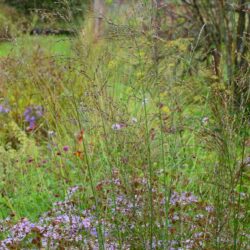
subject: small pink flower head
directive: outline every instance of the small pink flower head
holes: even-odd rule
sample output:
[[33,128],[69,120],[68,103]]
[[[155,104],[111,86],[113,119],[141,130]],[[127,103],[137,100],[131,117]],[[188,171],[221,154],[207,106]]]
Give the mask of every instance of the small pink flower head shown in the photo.
[[64,153],[65,152],[68,152],[69,150],[69,146],[65,145],[63,148]]
[[113,130],[120,130],[126,126],[123,124],[115,123],[117,124],[113,124],[112,127]]

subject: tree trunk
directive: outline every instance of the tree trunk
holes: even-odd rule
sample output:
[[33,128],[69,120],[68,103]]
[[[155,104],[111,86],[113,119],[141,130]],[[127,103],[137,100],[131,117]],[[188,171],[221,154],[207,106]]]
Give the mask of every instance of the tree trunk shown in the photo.
[[124,2],[124,0],[118,0],[118,4],[119,6],[123,4]]
[[104,24],[103,20],[105,12],[105,0],[94,0],[93,6],[94,14],[94,39],[97,41],[103,34]]

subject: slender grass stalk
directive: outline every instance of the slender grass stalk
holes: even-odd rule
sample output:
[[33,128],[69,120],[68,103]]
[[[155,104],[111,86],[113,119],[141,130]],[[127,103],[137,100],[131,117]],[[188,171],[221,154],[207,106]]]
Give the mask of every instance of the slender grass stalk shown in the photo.
[[238,242],[239,224],[239,215],[241,203],[241,195],[243,183],[243,173],[244,163],[245,149],[246,151],[245,141],[247,137],[247,132],[246,134],[247,128],[245,127],[243,128],[244,132],[244,135],[242,139],[242,151],[241,156],[240,167],[237,174],[239,176],[238,179],[239,179],[237,183],[236,181],[236,184],[239,183],[239,192],[237,200],[237,207],[234,208],[233,223],[234,232],[233,232],[234,250],[240,249],[238,247]]
[[154,217],[153,198],[152,183],[153,185],[153,167],[151,157],[151,146],[149,128],[148,121],[148,117],[147,104],[145,103],[146,97],[145,89],[143,87],[143,103],[144,113],[145,123],[146,141],[147,150],[148,156],[147,154],[148,162],[149,181],[149,190],[150,208],[150,249],[153,249],[153,229]]
[[[101,221],[99,203],[98,205],[98,200],[95,187],[94,184],[93,176],[90,162],[88,152],[86,146],[86,144],[84,140],[82,140],[82,143],[84,151],[84,156],[85,162],[87,166],[88,174],[90,182],[91,188],[92,193],[94,198],[96,215],[98,222],[98,238],[99,248],[103,250],[105,249],[105,245],[103,236],[102,227],[100,223]],[[84,129],[83,128],[81,123],[80,116],[76,102],[76,100],[73,95],[73,102],[77,116],[78,125],[80,130]]]
[[[109,167],[111,183],[112,191],[113,191],[112,196],[112,198],[115,210],[117,213],[116,199],[114,191],[115,191],[115,186],[113,181],[112,180],[113,176],[112,165],[108,158],[106,156],[105,159]],[[101,114],[102,126],[104,132],[106,152],[107,151],[109,154],[111,151],[108,145],[110,145],[109,144],[107,140],[108,133],[107,135],[105,123],[102,115]],[[122,245],[121,234],[117,220],[115,219],[116,232],[118,236],[119,245],[120,249],[122,249]],[[104,153],[104,148],[103,150],[103,155]]]
[[[169,227],[169,221],[168,217],[169,209],[169,205],[171,194],[171,188],[172,178],[171,174],[170,177],[171,179],[169,184],[167,184],[167,179],[168,175],[167,170],[167,165],[165,155],[165,144],[163,130],[163,124],[162,113],[160,109],[159,111],[159,115],[160,125],[161,131],[160,129],[161,151],[161,158],[163,166],[164,174],[163,180],[165,204],[164,203],[165,209],[165,222],[164,239],[164,249],[168,249],[169,236],[168,229],[169,231],[168,225]],[[159,103],[161,103],[161,99],[159,94]]]

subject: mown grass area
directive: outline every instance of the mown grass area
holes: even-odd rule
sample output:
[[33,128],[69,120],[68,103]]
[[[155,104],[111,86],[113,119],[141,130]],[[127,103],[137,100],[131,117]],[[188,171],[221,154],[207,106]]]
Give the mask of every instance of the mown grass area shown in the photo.
[[[246,160],[249,155],[249,124],[243,112],[235,112],[231,100],[232,92],[221,79],[215,76],[211,66],[198,60],[190,49],[200,41],[182,38],[170,41],[150,39],[150,29],[147,36],[136,31],[137,18],[132,25],[134,32],[121,26],[120,33],[109,28],[104,38],[94,43],[87,23],[81,35],[73,39],[61,37],[20,37],[14,43],[0,44],[0,106],[0,223],[0,247],[16,249],[109,249],[247,249],[249,236],[247,232],[249,225],[249,164]],[[160,55],[158,61],[155,56],[156,51]]]
[[39,48],[42,50],[44,50],[50,54],[56,55],[59,56],[69,56],[71,53],[71,41],[72,39],[65,36],[30,36],[26,35],[28,36],[24,36],[14,39],[13,41],[0,43],[0,56],[4,57],[9,56],[15,56],[19,55],[22,50],[32,49]]

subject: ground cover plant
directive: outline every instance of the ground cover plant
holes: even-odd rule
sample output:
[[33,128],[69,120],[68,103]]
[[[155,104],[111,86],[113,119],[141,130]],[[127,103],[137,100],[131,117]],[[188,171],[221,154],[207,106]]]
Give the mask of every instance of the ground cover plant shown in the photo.
[[[225,7],[221,1],[220,10],[215,1],[174,1],[170,3],[143,1],[119,4],[108,1],[105,14],[102,18],[102,31],[98,37],[93,31],[93,13],[86,11],[83,25],[75,37],[55,36],[29,36],[28,32],[0,45],[0,249],[172,249],[250,249],[249,190],[250,157],[249,102],[249,36],[248,4],[232,1]],[[220,13],[225,26],[220,29],[221,38],[217,37],[215,29],[219,24],[208,19],[203,8],[207,8],[213,13]],[[236,27],[245,12],[243,33]],[[235,55],[232,48],[240,43],[242,49]],[[193,15],[197,13],[201,16],[197,21]],[[239,42],[234,32],[241,34]],[[230,10],[230,20],[226,10]]]

